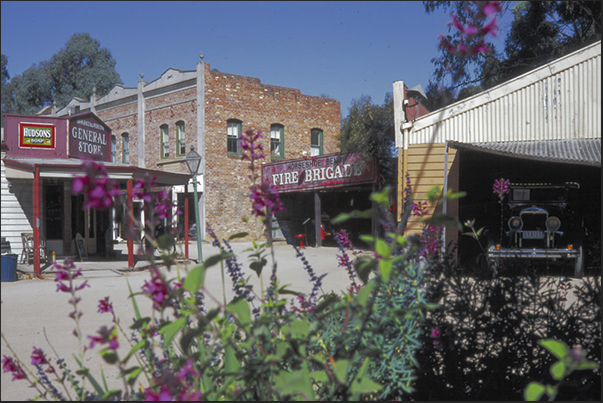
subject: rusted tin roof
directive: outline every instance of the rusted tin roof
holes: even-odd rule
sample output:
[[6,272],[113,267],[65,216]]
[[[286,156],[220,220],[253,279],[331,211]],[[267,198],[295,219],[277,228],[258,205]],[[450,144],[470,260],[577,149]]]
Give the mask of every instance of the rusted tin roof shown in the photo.
[[528,159],[540,160],[581,165],[596,166],[601,167],[601,138],[597,139],[548,140],[540,141],[495,142],[487,142],[465,143],[454,141],[448,141],[448,146],[458,149],[474,150],[506,156]]

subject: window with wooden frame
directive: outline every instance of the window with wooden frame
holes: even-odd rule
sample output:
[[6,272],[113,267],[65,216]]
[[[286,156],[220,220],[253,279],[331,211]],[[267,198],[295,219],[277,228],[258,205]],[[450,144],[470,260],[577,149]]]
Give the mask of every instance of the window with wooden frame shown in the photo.
[[185,122],[183,121],[178,121],[176,124],[176,132],[177,130],[176,136],[177,140],[176,149],[177,156],[182,156],[186,155],[186,143],[185,126]]
[[127,133],[123,133],[122,136],[122,163],[127,164],[129,163],[129,134]]
[[284,126],[280,124],[271,124],[271,158],[285,158],[284,130]]
[[233,155],[240,155],[241,151],[239,148],[239,137],[242,132],[242,122],[234,119],[227,120],[227,153]]
[[116,161],[116,137],[115,135],[111,135],[111,162],[115,163]]
[[323,130],[319,129],[312,129],[311,132],[311,155],[314,156],[322,155],[323,153]]
[[164,159],[165,158],[169,158],[169,129],[167,124],[165,124],[160,126],[160,143],[161,147],[160,152],[160,158]]

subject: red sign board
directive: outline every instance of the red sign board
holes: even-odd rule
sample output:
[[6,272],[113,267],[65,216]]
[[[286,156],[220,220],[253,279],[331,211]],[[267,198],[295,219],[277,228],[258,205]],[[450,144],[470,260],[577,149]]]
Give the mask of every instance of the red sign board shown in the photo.
[[69,153],[71,157],[92,159],[109,162],[111,161],[111,131],[109,127],[100,120],[93,114],[75,116],[70,120],[69,129]]
[[44,149],[54,149],[56,145],[56,130],[54,125],[50,124],[19,122],[19,148]]
[[295,159],[262,165],[262,183],[274,186],[278,192],[288,192],[362,184],[377,182],[378,176],[376,159],[365,159],[360,152],[351,154],[331,154],[300,159]]

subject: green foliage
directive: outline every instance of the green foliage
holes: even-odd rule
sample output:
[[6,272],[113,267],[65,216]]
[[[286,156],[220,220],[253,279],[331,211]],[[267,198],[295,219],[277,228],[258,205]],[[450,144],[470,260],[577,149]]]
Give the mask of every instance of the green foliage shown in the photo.
[[116,62],[107,48],[101,47],[100,42],[92,37],[87,33],[74,34],[66,43],[65,47],[53,55],[50,60],[35,64],[20,75],[13,76],[9,83],[4,81],[4,69],[8,78],[7,60],[3,54],[2,113],[34,114],[42,108],[51,104],[54,100],[58,108],[62,108],[68,104],[74,96],[88,101],[95,89],[98,97],[104,96],[117,84],[122,83],[119,75],[115,70]]
[[[443,48],[438,57],[433,59],[434,69],[432,78],[426,88],[427,99],[426,104],[429,110],[433,111],[509,80],[548,62],[601,39],[601,3],[593,1],[578,1],[514,2],[502,1],[503,13],[509,12],[511,6],[514,20],[505,40],[504,50],[495,48],[492,42],[487,44],[491,51],[479,54],[472,58],[460,59]],[[467,2],[435,1],[423,1],[427,13],[432,13],[439,9],[448,12],[454,12],[462,24],[474,19]],[[451,41],[456,40],[457,36],[452,27],[448,34]]]
[[396,172],[395,161],[391,159],[396,157],[394,121],[393,102],[393,93],[387,93],[383,105],[377,105],[373,103],[371,97],[362,95],[359,99],[354,99],[348,111],[348,115],[342,122],[341,134],[339,136],[339,147],[343,153],[362,152],[365,157],[376,157],[379,161],[381,177],[384,183],[394,183]]
[[565,343],[554,339],[543,339],[538,341],[538,344],[546,349],[558,360],[550,366],[550,373],[555,382],[558,382],[554,385],[545,384],[535,381],[530,382],[524,391],[524,397],[526,401],[539,401],[544,394],[548,395],[549,400],[555,400],[560,386],[566,377],[570,376],[574,371],[583,370],[594,370],[599,369],[600,365],[595,362],[586,359],[586,353],[579,348],[570,349]]

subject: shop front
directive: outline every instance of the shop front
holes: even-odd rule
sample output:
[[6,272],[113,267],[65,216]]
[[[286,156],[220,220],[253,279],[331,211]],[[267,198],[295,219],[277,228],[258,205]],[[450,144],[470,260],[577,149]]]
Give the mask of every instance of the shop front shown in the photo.
[[[134,226],[129,220],[128,210],[132,211],[132,216],[144,221],[144,206],[131,200],[134,181],[147,175],[156,176],[155,185],[168,187],[186,184],[190,175],[145,169],[126,164],[112,163],[110,146],[111,130],[91,112],[63,118],[16,115],[5,115],[6,156],[2,159],[6,170],[2,180],[7,182],[9,192],[8,199],[14,200],[10,209],[2,209],[2,234],[16,246],[20,244],[25,248],[26,240],[31,241],[35,274],[40,274],[40,258],[64,257],[69,256],[80,259],[84,257],[111,258],[116,240],[129,234],[128,257],[129,265],[133,266],[133,242],[141,237],[128,230]],[[117,182],[122,192],[124,203],[109,209],[84,208],[84,195],[72,193],[74,176],[84,175],[81,164],[83,159],[100,161],[104,164],[109,178]],[[119,223],[116,229],[115,222]]]
[[330,244],[336,244],[333,237],[336,231],[344,229],[356,240],[360,234],[374,234],[377,227],[376,221],[371,219],[354,219],[337,226],[332,225],[331,220],[341,213],[346,213],[354,210],[363,211],[371,208],[370,195],[379,181],[377,159],[366,158],[360,153],[342,154],[338,153],[298,159],[294,159],[262,165],[262,184],[272,186],[278,191],[285,210],[275,215],[276,222],[272,225],[290,242],[296,242],[318,247]]

